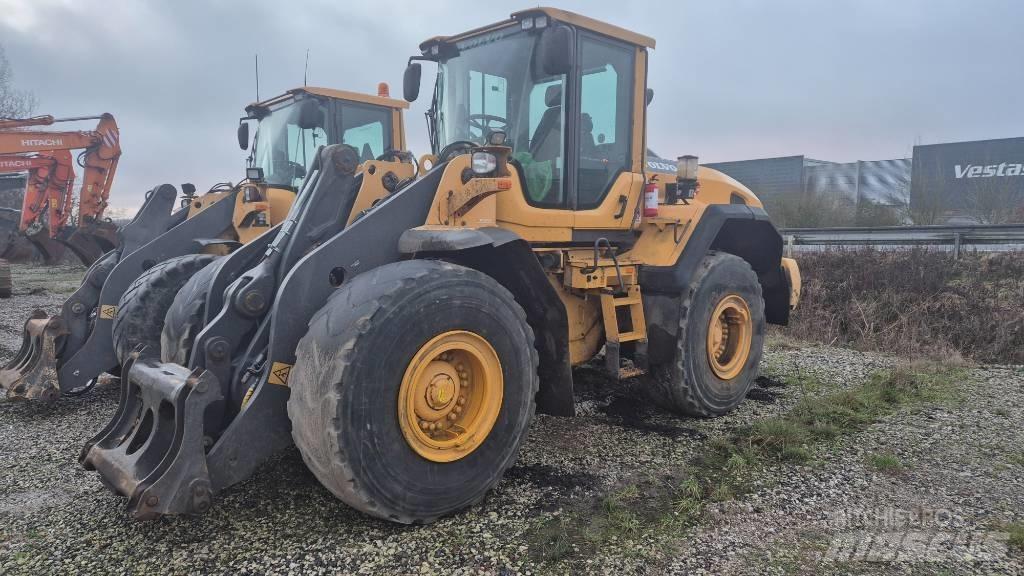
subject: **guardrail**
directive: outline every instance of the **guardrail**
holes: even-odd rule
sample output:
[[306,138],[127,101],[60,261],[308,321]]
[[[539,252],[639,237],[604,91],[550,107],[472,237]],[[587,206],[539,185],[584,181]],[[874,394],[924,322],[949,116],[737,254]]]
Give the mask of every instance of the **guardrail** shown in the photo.
[[883,246],[932,245],[951,246],[955,257],[959,257],[962,245],[989,245],[1024,246],[1024,224],[1007,224],[1005,225],[945,225],[923,226],[872,227],[811,228],[792,228],[780,230],[785,242],[787,254],[791,254],[794,246]]

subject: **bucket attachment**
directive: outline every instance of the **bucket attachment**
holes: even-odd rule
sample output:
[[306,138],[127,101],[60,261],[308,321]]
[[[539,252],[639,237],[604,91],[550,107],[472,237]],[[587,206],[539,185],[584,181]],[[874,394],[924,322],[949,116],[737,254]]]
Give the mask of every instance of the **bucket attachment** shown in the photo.
[[63,261],[66,245],[50,237],[47,230],[43,229],[34,233],[26,233],[26,237],[33,247],[38,255],[42,257],[44,264],[48,266],[58,265]]
[[54,403],[61,394],[57,384],[57,353],[60,339],[68,333],[61,316],[50,317],[42,310],[35,310],[25,325],[21,347],[15,356],[0,372],[0,388],[5,389],[7,398],[13,400],[38,400],[48,403]]
[[137,520],[153,519],[162,515],[203,513],[211,506],[212,492],[206,461],[206,448],[213,441],[204,435],[203,416],[210,405],[223,399],[220,388],[212,373],[199,369],[193,371],[178,365],[142,359],[143,345],[133,351],[123,369],[120,400],[115,417],[98,435],[85,444],[79,459],[84,468],[98,471],[104,483],[114,492],[129,499],[129,510]]
[[111,222],[103,221],[98,221],[76,227],[69,235],[62,234],[57,240],[72,251],[84,265],[89,266],[109,251],[116,249],[119,244],[117,233],[117,226]]

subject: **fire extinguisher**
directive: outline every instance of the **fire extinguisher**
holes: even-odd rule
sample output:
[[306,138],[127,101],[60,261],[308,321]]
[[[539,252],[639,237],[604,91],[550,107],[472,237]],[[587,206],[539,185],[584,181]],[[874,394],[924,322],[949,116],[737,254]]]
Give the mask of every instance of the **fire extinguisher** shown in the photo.
[[658,217],[658,187],[656,182],[653,179],[644,186],[644,202],[643,215],[645,218]]

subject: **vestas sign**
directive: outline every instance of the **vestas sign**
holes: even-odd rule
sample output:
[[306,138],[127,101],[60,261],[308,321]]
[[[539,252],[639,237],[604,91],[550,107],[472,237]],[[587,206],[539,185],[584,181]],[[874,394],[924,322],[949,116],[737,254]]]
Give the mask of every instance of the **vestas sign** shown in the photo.
[[968,178],[984,178],[1003,177],[1024,176],[1024,164],[1018,163],[1008,163],[1004,162],[999,164],[992,164],[983,166],[969,164],[962,166],[958,164],[954,166],[954,170],[955,178],[959,179]]
[[911,207],[920,202],[922,206],[939,206],[945,210],[974,210],[978,204],[978,199],[998,197],[1007,199],[1007,209],[1015,209],[1024,202],[1024,137],[914,146],[911,185]]

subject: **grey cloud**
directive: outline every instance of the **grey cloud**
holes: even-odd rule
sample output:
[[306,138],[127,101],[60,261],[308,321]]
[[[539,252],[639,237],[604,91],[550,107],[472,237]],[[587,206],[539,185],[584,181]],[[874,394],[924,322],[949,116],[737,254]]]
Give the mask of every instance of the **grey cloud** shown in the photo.
[[[880,1],[709,0],[702,2],[563,2],[558,5],[650,35],[659,41],[650,61],[650,85],[657,93],[650,112],[649,145],[664,155],[695,153],[710,161],[794,154],[837,160],[872,159],[906,156],[914,143],[1024,135],[1024,118],[1017,103],[1024,88],[1019,59],[1024,52],[1024,3],[1008,0],[974,2],[931,0]],[[118,116],[126,148],[112,204],[122,206],[137,204],[145,190],[159,183],[194,181],[200,188],[240,177],[244,154],[234,144],[234,129],[244,106],[255,98],[253,54],[261,54],[261,96],[266,97],[301,84],[306,49],[310,48],[310,84],[373,92],[380,81],[388,81],[397,95],[405,60],[427,36],[454,33],[504,18],[522,5],[446,0],[432,2],[244,2],[239,0],[162,2],[21,0],[39,15],[39,27],[21,30],[0,14],[0,34],[21,86],[37,93],[40,112],[68,115],[108,111]],[[423,98],[408,112],[409,139],[415,152],[426,152]]]

